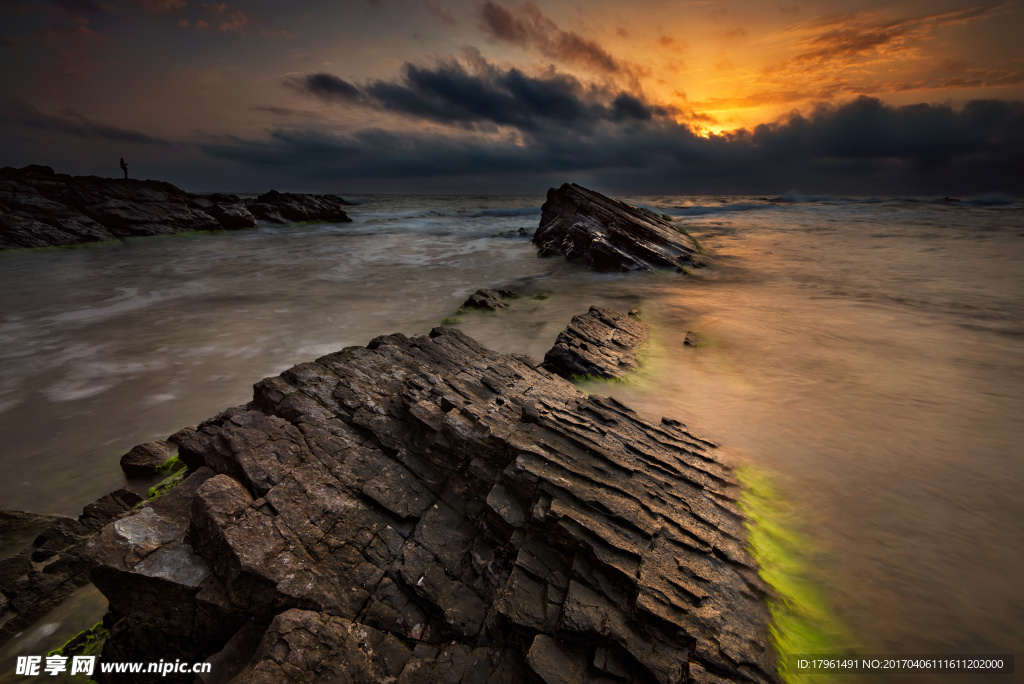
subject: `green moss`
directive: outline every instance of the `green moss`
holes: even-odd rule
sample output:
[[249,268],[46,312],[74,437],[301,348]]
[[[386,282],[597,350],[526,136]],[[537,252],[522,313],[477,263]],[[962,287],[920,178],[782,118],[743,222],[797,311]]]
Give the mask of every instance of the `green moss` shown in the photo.
[[621,383],[626,382],[626,379],[617,377],[611,378],[588,374],[572,374],[572,382],[576,383],[587,382],[598,382]]
[[[186,467],[182,463],[180,469],[154,486],[149,488],[147,498],[147,500],[152,500],[162,495],[184,480],[187,473]],[[177,459],[170,459],[165,465]]]
[[102,622],[98,622],[90,629],[82,631],[59,648],[49,652],[48,656],[58,655],[67,657],[80,656],[100,655],[105,640],[110,636],[110,632],[104,628]]
[[[747,549],[758,564],[760,577],[773,589],[775,595],[768,603],[772,620],[769,630],[771,640],[778,653],[779,673],[783,680],[789,682],[805,681],[786,671],[786,656],[801,654],[836,654],[850,652],[854,645],[850,636],[831,611],[822,591],[810,572],[808,558],[814,552],[810,542],[797,531],[791,510],[776,492],[768,475],[752,467],[744,466],[735,471],[744,488],[740,505],[748,520],[745,524],[748,532]],[[815,681],[830,681],[829,676],[822,674]]]
[[458,325],[462,320],[456,316],[452,316],[450,317],[446,317],[442,319],[442,325],[449,326],[453,326]]
[[542,291],[542,292],[535,294],[533,297],[534,300],[539,300],[541,301],[549,299],[552,293],[546,291]]
[[157,472],[170,474],[175,473],[186,467],[186,464],[176,455],[156,468]]

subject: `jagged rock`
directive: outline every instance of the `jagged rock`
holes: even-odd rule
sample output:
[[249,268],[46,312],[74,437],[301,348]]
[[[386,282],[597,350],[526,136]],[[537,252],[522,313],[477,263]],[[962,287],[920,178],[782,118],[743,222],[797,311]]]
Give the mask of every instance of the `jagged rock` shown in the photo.
[[272,190],[262,195],[245,201],[246,208],[258,219],[278,223],[290,223],[312,221],[350,222],[351,220],[342,208],[351,204],[339,197],[332,195],[319,195],[284,193]]
[[0,510],[0,536],[19,535],[29,526],[43,527],[32,543],[15,555],[0,561],[0,646],[16,634],[62,602],[75,589],[88,583],[89,578],[83,552],[86,538],[142,500],[138,495],[126,489],[119,489],[87,505],[78,519],[61,516],[38,516],[17,511]]
[[569,326],[559,334],[553,347],[546,353],[543,366],[547,369],[570,380],[575,376],[593,376],[603,378],[621,378],[639,366],[635,356],[638,349],[648,337],[648,327],[629,316],[609,309],[591,307],[588,313],[574,316]]
[[587,681],[682,682],[698,671],[709,681],[774,682],[774,658],[767,642],[766,588],[744,546],[743,516],[736,503],[737,485],[711,446],[676,421],[648,422],[615,400],[587,395],[527,357],[492,353],[456,329],[438,328],[425,337],[390,335],[328,355],[257,383],[252,402],[174,435],[181,457],[195,472],[171,492],[107,526],[89,542],[93,582],[109,599],[113,629],[102,654],[106,660],[137,661],[161,657],[197,661],[247,639],[239,630],[265,629],[261,644],[233,682],[537,682],[576,672]]
[[485,308],[493,310],[507,307],[503,300],[506,298],[514,297],[515,293],[509,290],[479,289],[471,295],[462,305],[463,308]]
[[168,460],[176,455],[178,446],[166,440],[158,440],[137,445],[120,458],[120,465],[124,473],[130,477],[140,477],[156,475],[160,472],[159,468]]
[[0,249],[29,248],[121,239],[136,236],[160,235],[203,230],[232,230],[257,226],[257,217],[278,222],[320,220],[343,221],[351,220],[338,208],[346,203],[340,198],[329,195],[296,195],[271,192],[244,203],[238,196],[222,194],[192,195],[166,182],[57,174],[49,167],[30,165],[20,169],[0,167]]
[[626,271],[682,268],[705,265],[697,243],[666,219],[650,211],[615,200],[575,184],[563,184],[559,189],[549,189],[539,225],[533,237],[541,256],[561,255],[570,260],[580,260],[598,269]]
[[699,346],[702,342],[700,336],[696,333],[692,331],[687,331],[684,338],[683,345],[686,346],[695,347]]

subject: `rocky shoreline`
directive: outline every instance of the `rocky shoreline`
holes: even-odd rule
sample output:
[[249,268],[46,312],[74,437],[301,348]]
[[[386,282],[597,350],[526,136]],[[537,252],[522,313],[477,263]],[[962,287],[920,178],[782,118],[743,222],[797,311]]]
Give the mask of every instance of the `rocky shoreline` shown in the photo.
[[[114,493],[87,507],[78,521],[7,516],[13,525],[47,525],[30,547],[14,558],[1,561],[0,638],[33,617],[28,610],[54,586],[77,586],[89,579],[109,601],[103,661],[210,661],[215,672],[203,682],[591,682],[776,682],[775,654],[768,640],[768,589],[746,549],[738,483],[713,446],[670,417],[651,423],[614,399],[585,394],[566,379],[581,374],[618,378],[636,366],[636,354],[648,327],[624,313],[594,308],[573,319],[542,363],[523,355],[494,353],[454,328],[439,328],[416,338],[394,333],[320,358],[256,383],[252,401],[126,454],[125,467],[154,469],[164,456],[181,465],[173,487],[147,501]],[[623,224],[637,217],[626,210],[607,216],[612,200],[586,190],[598,222]],[[594,234],[573,229],[558,244],[565,258],[578,258]],[[466,305],[498,309],[512,292],[481,289]],[[662,267],[642,239],[624,264]],[[672,251],[687,238],[677,230],[658,249]],[[546,207],[540,230],[560,222]],[[588,208],[577,201],[573,222]]]
[[316,221],[349,222],[350,218],[342,208],[350,204],[335,195],[312,195],[271,192],[244,200],[235,195],[221,194],[198,195],[188,193],[168,183],[150,180],[118,179],[60,174],[47,166],[31,165],[18,169],[7,167],[0,168],[0,250],[81,244],[143,236],[166,235],[186,232],[233,230],[255,227],[259,220],[277,223]]

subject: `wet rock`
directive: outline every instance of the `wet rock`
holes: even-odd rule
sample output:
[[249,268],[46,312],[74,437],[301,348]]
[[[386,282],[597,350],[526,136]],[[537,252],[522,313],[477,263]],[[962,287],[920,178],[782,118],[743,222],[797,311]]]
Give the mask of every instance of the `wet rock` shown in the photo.
[[475,292],[463,303],[462,307],[467,309],[474,308],[485,308],[493,310],[500,308],[506,308],[508,304],[505,304],[504,299],[516,296],[514,292],[504,289],[500,290],[490,289],[480,289]]
[[293,223],[315,221],[350,222],[351,220],[342,208],[351,204],[341,198],[333,195],[321,195],[282,193],[272,190],[256,198],[245,201],[245,206],[257,219],[277,223]]
[[575,376],[591,376],[603,378],[620,378],[638,367],[636,352],[648,336],[648,327],[629,316],[609,309],[591,307],[588,313],[574,316],[569,326],[559,334],[553,347],[546,353],[543,367],[570,380]]
[[700,336],[696,333],[692,331],[687,331],[684,337],[683,345],[691,347],[697,347],[701,345],[702,341]]
[[767,642],[766,588],[744,550],[743,516],[736,505],[737,485],[710,445],[671,419],[652,424],[613,399],[587,395],[527,357],[490,352],[456,329],[438,328],[425,337],[391,335],[305,363],[256,384],[253,401],[175,435],[183,459],[196,465],[194,474],[168,494],[109,524],[89,542],[93,582],[109,599],[113,628],[102,655],[109,660],[138,661],[162,657],[198,661],[223,651],[245,625],[266,626],[259,647],[240,668],[234,682],[520,682],[555,681],[685,682],[692,671],[706,674],[706,681],[774,682],[773,654]]
[[77,588],[88,583],[87,565],[83,555],[86,538],[142,501],[139,496],[127,489],[119,489],[87,505],[78,519],[61,516],[38,516],[17,511],[0,510],[0,536],[17,535],[31,528],[41,528],[32,542],[18,553],[0,561],[0,646],[62,602]]
[[168,460],[177,454],[178,446],[166,440],[158,440],[137,445],[120,458],[120,465],[124,473],[130,477],[141,477],[157,475],[161,472],[159,468]]
[[242,229],[257,226],[257,218],[278,222],[313,221],[317,220],[348,221],[348,216],[339,208],[347,203],[340,198],[329,195],[297,195],[272,192],[244,202],[237,196],[224,194],[192,195],[168,183],[153,180],[115,179],[54,173],[52,168],[33,165],[18,169],[7,167],[0,168],[0,249],[30,248],[122,239],[135,236],[163,235],[193,231]]
[[533,237],[541,256],[559,255],[573,261],[582,261],[598,269],[623,271],[673,269],[704,265],[697,243],[663,217],[645,209],[635,207],[574,184],[564,184],[560,188],[548,190],[539,226]]
[[28,538],[26,541],[37,536],[39,532],[65,518],[64,516],[42,515],[22,511],[7,509],[0,509],[0,538],[5,548],[10,544],[21,538]]

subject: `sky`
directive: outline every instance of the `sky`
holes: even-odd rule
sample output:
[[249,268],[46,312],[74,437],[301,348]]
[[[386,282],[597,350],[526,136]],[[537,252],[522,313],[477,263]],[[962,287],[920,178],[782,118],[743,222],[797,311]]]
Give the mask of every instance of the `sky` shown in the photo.
[[541,1],[499,0],[230,0],[0,0],[0,167],[42,163],[66,173],[116,176],[123,156],[133,177],[164,179],[192,191],[262,192],[268,189],[349,193],[540,194],[568,180],[611,192],[634,194],[976,194],[997,192],[1024,196],[1024,0],[976,3],[970,0],[640,0]]

